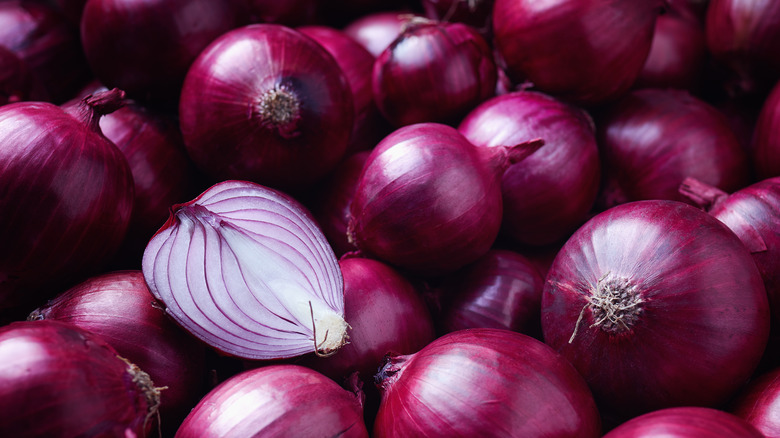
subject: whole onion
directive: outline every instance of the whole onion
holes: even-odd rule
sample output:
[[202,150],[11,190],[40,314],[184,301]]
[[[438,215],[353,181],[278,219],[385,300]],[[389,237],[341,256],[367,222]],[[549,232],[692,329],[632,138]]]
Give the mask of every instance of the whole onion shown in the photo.
[[469,112],[457,128],[472,144],[481,147],[496,147],[509,146],[536,138],[543,138],[546,146],[527,159],[510,166],[502,176],[501,188],[504,209],[502,231],[516,241],[526,245],[545,245],[563,240],[582,223],[593,206],[599,189],[601,167],[593,122],[589,115],[580,109],[538,92],[517,91],[487,100]]
[[148,375],[135,365],[120,357],[114,349],[97,335],[66,323],[55,321],[20,321],[0,327],[0,425],[4,435],[16,437],[50,437],[54,438],[112,436],[116,437],[147,436],[160,401],[160,389],[155,387]]
[[692,177],[727,191],[733,191],[745,186],[749,180],[749,167],[747,155],[723,114],[704,101],[683,90],[665,89],[642,89],[633,91],[605,111],[597,122],[599,143],[603,162],[603,187],[598,203],[603,209],[630,201],[652,199],[685,200],[678,192],[679,186],[686,177]]
[[747,422],[732,414],[717,409],[702,407],[675,407],[650,412],[632,419],[620,425],[606,434],[603,438],[652,438],[661,436],[679,438],[763,438],[762,434]]
[[173,431],[203,394],[205,351],[204,345],[175,325],[151,294],[140,271],[123,271],[102,274],[92,277],[60,294],[30,315],[31,320],[53,320],[65,322],[100,336],[122,356],[147,372],[156,385],[165,388],[160,401],[160,426],[167,431]]
[[236,29],[220,36],[199,55],[186,76],[179,107],[180,123],[186,147],[195,164],[216,180],[243,179],[288,190],[296,190],[310,185],[330,172],[346,153],[353,127],[354,106],[348,81],[335,60],[322,46],[299,32],[284,26],[272,24],[255,24]]
[[619,97],[629,89],[641,71],[651,47],[656,17],[662,1],[654,0],[562,0],[551,3],[534,0],[496,0],[493,11],[493,22],[495,46],[506,63],[508,76],[517,83],[528,80],[540,90],[566,100],[588,105],[599,104]]
[[83,10],[80,25],[80,34],[84,52],[93,73],[99,81],[109,87],[117,87],[126,91],[130,97],[140,100],[167,104],[177,101],[184,77],[190,65],[201,51],[217,37],[238,25],[238,16],[234,2],[222,0],[166,0],[146,1],[124,0],[87,0]]
[[598,214],[574,233],[557,255],[547,275],[542,300],[542,328],[545,342],[561,353],[585,378],[603,409],[623,419],[658,409],[679,406],[718,407],[742,387],[758,365],[768,340],[770,314],[763,282],[750,253],[737,236],[722,223],[702,210],[678,201],[653,200],[627,203]]
[[152,294],[165,305],[167,313],[192,334],[223,353],[245,359],[283,359],[312,352],[325,355],[333,353],[346,342],[348,324],[344,320],[343,280],[335,255],[308,210],[289,195],[252,182],[228,180],[214,185],[190,202],[173,206],[170,218],[149,242],[143,256],[142,265],[143,274]]
[[780,175],[780,129],[777,128],[780,124],[780,80],[768,94],[761,107],[753,132],[753,138],[750,150],[750,155],[757,177],[763,179]]
[[496,89],[497,73],[491,49],[486,40],[473,27],[460,23],[444,23],[427,20],[416,20],[408,24],[399,35],[377,58],[374,64],[372,79],[373,94],[377,106],[388,121],[396,127],[425,122],[455,123],[475,105],[492,96]]
[[191,412],[176,433],[176,438],[218,438],[230,436],[241,437],[276,437],[293,436],[301,438],[328,437],[346,437],[367,438],[368,434],[363,420],[360,396],[342,388],[332,380],[313,370],[297,365],[271,365],[240,373],[230,378],[206,395]]
[[567,361],[542,342],[522,334],[500,329],[467,329],[440,337],[415,354],[390,357],[376,377],[382,391],[382,400],[374,427],[374,437],[467,436],[495,437],[520,436],[600,437],[600,418],[590,391],[582,378]]
[[421,16],[408,11],[381,11],[368,14],[359,17],[345,26],[343,31],[367,49],[374,57],[378,57],[400,34],[410,21]]
[[728,407],[729,412],[743,419],[755,427],[767,438],[775,438],[780,437],[780,394],[780,368],[774,368],[758,376],[742,389]]
[[541,145],[538,140],[508,147],[479,148],[473,145],[454,128],[439,123],[422,123],[401,127],[383,139],[371,152],[363,168],[350,208],[348,231],[351,240],[363,253],[419,275],[436,276],[452,272],[474,261],[488,251],[498,235],[502,216],[500,177],[510,164],[526,158]]
[[51,297],[64,287],[99,269],[117,250],[126,232],[131,216],[134,190],[131,172],[126,159],[116,147],[100,133],[99,118],[123,105],[123,93],[117,89],[93,95],[65,109],[46,102],[20,102],[0,106],[0,212],[0,240],[3,248],[0,252],[0,307],[40,305],[38,300]]

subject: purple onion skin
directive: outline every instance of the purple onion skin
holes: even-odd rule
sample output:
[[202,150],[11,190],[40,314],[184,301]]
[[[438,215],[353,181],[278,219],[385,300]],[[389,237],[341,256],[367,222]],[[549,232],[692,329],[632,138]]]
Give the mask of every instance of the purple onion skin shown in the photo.
[[442,314],[439,318],[442,331],[446,333],[469,328],[491,328],[511,330],[541,339],[541,299],[544,279],[535,264],[518,252],[501,249],[492,249],[477,261],[467,266],[444,280],[442,296],[445,303]]
[[116,351],[99,336],[66,323],[55,321],[20,321],[0,327],[0,425],[3,435],[17,437],[48,437],[52,438],[114,436],[146,436],[160,398],[159,391],[142,371],[117,355]]
[[758,179],[764,179],[780,175],[780,129],[777,128],[780,124],[780,81],[768,94],[763,102],[754,129],[750,155]]
[[371,13],[357,18],[353,21],[347,24],[343,29],[345,33],[353,38],[365,48],[376,58],[401,34],[402,30],[413,17],[418,16],[407,11],[400,11],[383,11]]
[[226,380],[204,397],[191,412],[176,433],[175,438],[214,438],[230,436],[243,437],[277,437],[294,436],[302,438],[327,437],[344,437],[367,438],[368,434],[362,416],[362,407],[358,396],[342,388],[332,380],[313,370],[301,366],[285,364],[281,365],[271,365],[242,372]]
[[528,91],[517,91],[487,100],[469,112],[457,128],[472,144],[481,147],[508,146],[535,138],[544,138],[545,146],[527,159],[510,166],[502,177],[503,220],[502,232],[520,244],[539,246],[565,240],[584,220],[594,204],[599,188],[601,167],[593,122],[584,111],[545,94]]
[[98,125],[99,109],[90,115],[86,106],[77,108],[86,112],[83,119],[77,119],[59,107],[46,102],[19,102],[0,107],[0,174],[3,180],[0,201],[0,240],[4,246],[0,254],[0,307],[27,307],[26,313],[63,288],[100,269],[117,250],[126,232],[131,217],[133,197],[133,181],[128,163],[120,151],[100,134]]
[[728,411],[750,423],[767,438],[775,438],[780,437],[780,421],[777,414],[780,410],[780,368],[775,368],[758,376],[739,392],[733,401],[729,404]]
[[[679,406],[719,406],[736,393],[756,369],[768,341],[770,316],[767,298],[760,274],[748,250],[735,234],[719,221],[702,210],[681,202],[658,200],[624,204],[600,213],[575,232],[559,252],[548,273],[542,299],[542,324],[544,340],[572,363],[585,378],[603,410],[623,419],[658,409]],[[610,310],[612,319],[603,319]]]
[[679,438],[760,438],[765,437],[758,430],[748,423],[735,415],[717,409],[702,407],[676,407],[651,412],[632,419],[620,425],[606,434],[603,438],[648,438],[661,436]]
[[[215,180],[242,179],[290,191],[297,191],[308,188],[331,171],[345,155],[353,128],[354,108],[348,81],[335,60],[321,45],[293,29],[273,24],[255,24],[236,29],[221,36],[202,52],[189,71],[185,80],[179,110],[181,128],[188,153],[198,167]],[[283,94],[279,104],[273,109],[273,95]],[[270,101],[268,109],[263,109],[263,101]]]
[[518,84],[528,80],[539,90],[571,102],[587,105],[595,105],[616,99],[627,91],[639,75],[651,47],[655,21],[662,2],[655,0],[571,0],[558,1],[553,5],[535,0],[496,0],[493,10],[494,37],[497,50],[506,61],[508,76]]
[[661,199],[685,201],[678,191],[679,186],[686,177],[692,177],[728,192],[735,191],[749,184],[750,168],[747,155],[724,115],[709,104],[683,90],[665,89],[643,89],[633,91],[607,109],[597,121],[597,138],[601,149],[603,170],[601,192],[596,204],[602,209],[637,200]]
[[65,322],[100,336],[121,355],[148,373],[157,386],[164,387],[159,408],[161,421],[160,426],[166,431],[174,431],[190,410],[204,393],[205,357],[205,346],[176,325],[167,315],[151,294],[140,271],[123,271],[102,274],[92,277],[62,293],[31,314],[30,320],[53,320]]
[[599,437],[601,430],[599,414],[589,389],[581,377],[572,366],[545,344],[528,336],[506,330],[494,329],[467,329],[442,336],[415,354],[392,357],[376,376],[384,396],[373,429],[375,438],[433,436],[556,436]]
[[126,91],[129,97],[139,100],[168,105],[177,101],[184,77],[191,64],[202,50],[217,37],[239,25],[235,6],[233,2],[222,0],[161,0],[140,2],[132,0],[88,0],[84,7],[80,24],[80,34],[84,52],[93,73],[99,81],[109,87],[117,87]]
[[457,123],[472,107],[494,95],[496,87],[497,72],[491,49],[486,40],[473,27],[460,23],[442,23],[431,21],[411,22],[392,43],[376,59],[373,70],[372,83],[374,99],[380,111],[393,126],[398,127],[424,122]]

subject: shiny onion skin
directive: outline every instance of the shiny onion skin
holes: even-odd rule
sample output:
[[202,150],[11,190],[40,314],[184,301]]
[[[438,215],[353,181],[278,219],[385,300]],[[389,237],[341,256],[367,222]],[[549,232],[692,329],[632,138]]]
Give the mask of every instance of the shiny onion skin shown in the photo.
[[727,68],[732,75],[725,80],[724,86],[731,95],[742,95],[747,94],[760,95],[773,86],[780,77],[780,3],[772,0],[710,0],[707,10],[705,25],[707,46],[712,58]]
[[390,357],[375,378],[383,394],[373,431],[373,437],[468,436],[493,437],[600,437],[601,427],[599,414],[590,391],[582,378],[567,361],[542,342],[522,334],[500,329],[467,329],[442,336],[415,354]]
[[39,300],[51,297],[64,287],[99,269],[117,250],[127,230],[131,215],[134,189],[129,165],[120,151],[100,133],[99,120],[102,115],[113,111],[123,104],[121,91],[113,90],[91,96],[74,105],[64,109],[47,102],[17,102],[0,107],[0,210],[0,243],[0,308],[33,305],[25,313],[40,304]]
[[100,336],[122,356],[147,372],[157,387],[166,387],[162,393],[159,407],[161,428],[166,431],[174,430],[204,393],[205,346],[180,328],[170,319],[151,294],[140,271],[117,271],[94,276],[65,291],[31,314],[28,319],[66,322]]
[[657,0],[565,0],[552,3],[535,0],[496,0],[493,10],[493,24],[496,49],[506,62],[508,76],[518,84],[528,80],[539,90],[563,99],[585,105],[594,105],[613,100],[626,92],[635,81],[643,66],[651,47],[655,21],[662,3]]
[[587,113],[548,95],[530,91],[518,91],[489,99],[470,111],[458,126],[458,130],[473,144],[480,147],[509,146],[536,138],[544,138],[545,146],[531,157],[510,166],[502,177],[503,218],[502,232],[520,244],[540,246],[562,241],[584,222],[598,195],[601,168],[593,121]]
[[540,320],[542,291],[544,284],[544,278],[537,267],[532,261],[515,251],[503,249],[492,249],[478,260],[446,278],[442,286],[443,313],[437,318],[442,332],[446,333],[469,328],[491,328],[511,330],[541,339],[541,325]]
[[344,320],[343,280],[335,255],[308,210],[289,195],[255,183],[229,180],[214,185],[190,202],[172,207],[170,218],[149,242],[143,256],[142,265],[143,274],[152,294],[166,306],[166,311],[185,329],[217,350],[242,359],[282,359],[314,352],[325,355],[333,353],[346,342],[348,325]]
[[164,0],[146,1],[124,0],[88,0],[84,7],[80,23],[80,34],[84,52],[93,73],[99,81],[109,87],[117,87],[126,91],[131,98],[168,105],[177,101],[184,77],[190,65],[201,51],[217,37],[239,25],[236,7],[232,1],[220,0]]
[[296,190],[309,186],[332,170],[346,153],[353,127],[354,107],[349,83],[335,60],[323,47],[310,38],[288,27],[272,24],[254,24],[239,28],[222,35],[200,54],[188,72],[184,83],[179,109],[180,123],[186,147],[195,164],[214,179],[243,179],[286,190]]
[[407,11],[381,11],[368,14],[357,18],[353,21],[347,24],[342,30],[366,48],[376,58],[398,37],[406,25],[415,17],[420,18],[420,16]]
[[665,89],[642,89],[633,91],[605,110],[597,120],[597,138],[601,149],[603,169],[602,179],[603,187],[597,203],[602,209],[631,201],[652,199],[685,200],[678,192],[679,186],[686,177],[692,177],[730,192],[749,184],[749,163],[747,155],[724,115],[711,105],[683,90]]
[[22,438],[29,437],[65,438],[76,437],[146,437],[159,404],[161,390],[155,387],[149,376],[135,365],[120,357],[113,348],[97,335],[66,323],[55,321],[19,321],[0,327],[0,428],[5,436]]
[[653,200],[627,203],[598,214],[579,229],[562,247],[547,275],[542,300],[542,327],[545,342],[561,353],[585,378],[603,410],[619,417],[626,418],[654,410],[678,406],[719,406],[736,393],[756,369],[768,341],[770,312],[761,276],[748,250],[734,233],[718,220],[700,209],[679,201]]
[[283,364],[266,366],[243,372],[231,377],[207,394],[194,408],[176,433],[175,438],[270,437],[318,438],[322,437],[367,438],[368,434],[363,418],[360,395],[344,389],[332,380],[311,369],[296,365]]
[[759,179],[780,176],[780,129],[777,128],[780,124],[780,82],[778,82],[767,95],[762,105],[754,128],[750,154],[755,172]]
[[750,423],[767,438],[780,438],[780,419],[777,418],[780,411],[780,368],[774,368],[754,378],[747,386],[742,389],[728,407],[728,411]]
[[758,430],[742,419],[730,413],[711,408],[690,406],[662,409],[633,418],[607,433],[603,438],[655,438],[659,437],[678,438],[765,438]]
[[456,123],[475,105],[494,95],[497,81],[497,72],[490,45],[473,27],[460,23],[446,23],[420,19],[409,23],[400,34],[377,58],[374,64],[372,82],[374,99],[381,113],[395,127],[427,122]]
[[536,150],[532,145],[520,145],[510,148],[480,148],[473,145],[454,128],[439,123],[422,123],[401,127],[383,139],[371,152],[364,166],[350,208],[349,237],[362,253],[422,276],[438,276],[452,272],[474,261],[489,250],[499,233],[502,214],[500,177],[511,162],[523,159]]

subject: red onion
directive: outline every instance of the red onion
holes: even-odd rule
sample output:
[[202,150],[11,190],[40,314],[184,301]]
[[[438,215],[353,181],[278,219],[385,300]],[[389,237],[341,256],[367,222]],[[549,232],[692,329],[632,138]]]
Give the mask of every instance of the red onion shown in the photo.
[[754,129],[754,134],[750,152],[753,165],[758,178],[763,179],[776,176],[780,176],[780,131],[777,126],[780,126],[780,82],[778,82],[767,96],[761,107]]
[[478,260],[445,279],[442,288],[442,297],[445,302],[440,320],[441,330],[446,333],[469,328],[492,328],[512,330],[541,339],[541,327],[540,322],[541,300],[544,279],[535,264],[518,252],[502,249],[492,249]]
[[378,57],[401,33],[408,23],[414,19],[420,16],[407,11],[384,11],[367,14],[359,17],[346,25],[342,30],[366,48],[374,57]]
[[195,164],[215,179],[244,179],[288,190],[297,189],[311,184],[331,171],[344,155],[352,132],[354,107],[348,82],[335,60],[321,45],[293,29],[273,24],[255,24],[236,29],[221,36],[200,54],[186,76],[180,103],[180,123],[187,149]]
[[518,162],[534,152],[541,144],[538,140],[508,147],[479,148],[474,146],[453,127],[436,123],[421,123],[400,128],[386,137],[373,149],[364,166],[350,208],[351,217],[348,227],[349,237],[363,253],[423,276],[435,276],[452,272],[474,261],[488,251],[498,235],[502,214],[500,177],[511,162]]
[[21,321],[0,327],[0,413],[0,428],[5,436],[21,437],[95,437],[102,436],[123,437],[146,436],[160,400],[160,389],[155,387],[148,375],[136,366],[117,355],[116,351],[98,336],[69,324],[57,321]]
[[767,438],[775,438],[780,437],[780,394],[780,368],[775,368],[758,376],[739,392],[736,398],[729,404],[729,412],[743,419],[755,427]]
[[123,0],[88,0],[83,10],[80,29],[84,53],[94,74],[100,82],[110,87],[118,87],[126,91],[130,97],[140,100],[169,103],[177,100],[184,76],[197,55],[214,39],[238,25],[236,8],[233,2],[222,0],[169,0],[147,1]]
[[373,93],[376,104],[387,120],[396,127],[425,122],[455,123],[472,107],[493,95],[496,89],[497,73],[491,49],[486,40],[473,27],[460,23],[443,23],[427,20],[416,20],[405,27],[400,34],[377,58],[374,65],[372,80]]
[[160,305],[156,303],[148,288],[140,271],[108,272],[88,279],[64,292],[31,314],[29,319],[62,321],[98,335],[115,349],[119,354],[147,372],[156,385],[165,388],[160,401],[161,427],[166,430],[174,430],[203,394],[205,351],[204,345],[179,328],[169,319]]
[[493,23],[496,48],[506,62],[509,76],[516,82],[530,81],[541,91],[582,104],[597,104],[617,98],[627,91],[635,81],[643,66],[651,47],[656,17],[661,5],[660,0],[563,0],[552,3],[535,0],[496,0],[493,12]]
[[542,324],[544,340],[572,363],[585,378],[603,409],[619,416],[629,416],[673,406],[718,406],[730,397],[745,383],[759,363],[769,336],[769,308],[761,276],[749,252],[736,235],[722,223],[702,210],[678,201],[654,200],[627,203],[600,213],[575,232],[559,252],[548,273],[542,299]]
[[309,212],[289,195],[257,184],[243,181],[226,181],[213,186],[192,201],[172,207],[171,217],[149,243],[143,257],[143,273],[152,294],[165,304],[167,312],[187,330],[219,351],[245,359],[274,359],[292,357],[311,352],[331,354],[344,344],[348,325],[344,320],[343,280],[334,254]]
[[650,199],[686,200],[678,193],[678,187],[686,177],[693,177],[727,191],[734,191],[748,184],[749,166],[746,153],[723,115],[712,106],[682,90],[664,89],[643,89],[632,92],[606,110],[597,124],[604,168],[603,179],[604,184],[599,203],[604,208],[630,201]]
[[730,194],[692,178],[685,179],[681,187],[681,193],[692,200],[726,225],[736,234],[750,251],[763,278],[773,317],[780,322],[780,176],[758,182]]
[[434,20],[446,22],[462,22],[473,27],[486,37],[491,36],[492,26],[492,13],[495,0],[422,0],[421,3],[427,17]]
[[504,209],[502,230],[517,242],[529,245],[544,245],[563,240],[585,221],[586,215],[591,209],[598,193],[601,170],[593,123],[589,115],[580,109],[538,92],[520,91],[492,98],[473,109],[460,123],[458,130],[474,145],[482,147],[510,146],[535,138],[543,138],[546,146],[527,159],[511,166],[502,176],[502,194]]
[[101,116],[113,111],[123,104],[121,90],[112,90],[92,96],[65,110],[50,103],[40,102],[20,102],[0,106],[0,169],[2,192],[0,199],[0,238],[3,249],[0,253],[0,309],[9,305],[39,306],[38,300],[50,297],[63,286],[97,270],[119,247],[130,221],[133,197],[133,181],[127,161],[119,150],[101,134],[98,124]]
[[25,64],[30,73],[33,81],[30,100],[45,101],[59,104],[71,98],[76,91],[86,83],[90,74],[87,62],[83,53],[78,34],[56,8],[40,1],[9,0],[0,2],[0,45],[14,52]]
[[10,50],[0,46],[0,105],[16,102],[23,100],[27,100],[30,92],[31,82],[30,74],[26,65],[15,53]]
[[359,395],[346,390],[327,377],[310,369],[295,365],[271,365],[243,372],[232,377],[207,394],[191,412],[177,432],[176,438],[219,438],[228,436],[243,437],[295,436],[300,438],[329,437],[369,437],[362,416],[362,409]]
[[761,94],[780,78],[780,3],[772,0],[710,0],[707,10],[705,27],[707,46],[713,58],[728,69],[732,76],[725,84],[726,90],[733,94]]
[[377,376],[383,397],[374,428],[374,437],[465,436],[559,436],[600,437],[600,418],[591,394],[583,379],[570,364],[543,343],[525,335],[501,329],[469,329],[452,333],[437,339],[415,354],[391,357]]
[[762,434],[752,426],[743,420],[729,413],[717,409],[701,407],[679,407],[664,409],[648,413],[632,419],[614,429],[605,435],[604,438],[653,438],[657,437],[696,438],[763,438]]

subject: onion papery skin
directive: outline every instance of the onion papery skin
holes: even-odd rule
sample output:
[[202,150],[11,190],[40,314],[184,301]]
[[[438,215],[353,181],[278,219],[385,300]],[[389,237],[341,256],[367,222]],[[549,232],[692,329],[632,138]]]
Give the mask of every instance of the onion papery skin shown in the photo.
[[593,122],[589,115],[582,110],[543,93],[528,91],[518,91],[489,99],[470,111],[458,126],[458,130],[473,144],[480,147],[510,146],[535,138],[543,138],[546,146],[525,160],[511,165],[503,175],[501,184],[503,204],[502,232],[518,243],[537,246],[563,241],[584,222],[596,199],[599,189],[601,167]]
[[23,61],[12,51],[4,47],[0,46],[0,105],[27,100],[30,93],[32,80],[28,69]]
[[0,238],[3,248],[0,252],[0,307],[26,307],[25,313],[40,305],[40,300],[50,298],[59,291],[97,271],[115,254],[127,230],[131,215],[134,192],[132,176],[128,163],[120,151],[99,132],[98,120],[102,113],[113,111],[102,104],[121,104],[113,90],[108,102],[84,101],[70,108],[75,116],[58,106],[45,102],[20,102],[0,106],[0,173],[2,180],[0,194]]
[[729,71],[731,76],[724,80],[724,87],[730,95],[761,95],[771,88],[780,78],[780,4],[771,0],[710,0],[707,10],[705,25],[707,47],[712,57]]
[[654,410],[679,406],[717,407],[726,401],[746,382],[758,365],[768,340],[770,317],[767,298],[760,274],[748,250],[735,234],[722,223],[702,210],[679,201],[654,200],[633,202],[614,207],[593,217],[565,243],[547,274],[542,300],[542,328],[545,342],[557,350],[578,369],[590,386],[603,411],[624,419]]
[[778,82],[767,95],[762,105],[754,128],[750,156],[757,178],[764,179],[780,175],[780,129],[777,128],[780,124],[780,82]]
[[144,277],[153,295],[166,306],[166,311],[185,329],[217,350],[242,359],[282,359],[317,351],[329,355],[345,342],[347,324],[344,320],[343,280],[336,258],[309,211],[289,195],[255,183],[229,180],[214,185],[190,202],[173,206],[170,218],[149,242],[143,256],[142,267]]
[[780,411],[780,368],[775,368],[758,376],[742,389],[728,407],[729,412],[743,419],[754,426],[767,438],[775,438],[780,437],[780,421],[777,416]]
[[373,432],[374,437],[462,436],[571,437],[599,437],[601,431],[599,414],[589,389],[576,370],[550,347],[529,336],[501,329],[467,329],[442,336],[415,354],[391,357],[376,377],[383,393]]
[[149,1],[121,0],[87,0],[83,10],[80,25],[80,33],[84,53],[94,75],[102,83],[109,87],[117,87],[126,91],[131,98],[168,107],[178,101],[183,79],[191,64],[202,50],[216,38],[239,25],[235,2],[222,0],[161,0]]
[[0,419],[0,428],[5,435],[17,437],[48,437],[147,436],[161,396],[145,372],[117,355],[116,351],[99,336],[66,323],[55,321],[19,321],[0,327],[0,407],[3,413]]
[[100,336],[122,356],[146,372],[158,387],[164,387],[159,407],[161,427],[167,432],[173,432],[204,393],[205,357],[205,346],[180,328],[169,318],[151,294],[140,271],[116,271],[102,274],[92,277],[62,293],[32,313],[28,319],[65,322]]
[[662,2],[655,0],[563,0],[551,4],[534,0],[496,0],[493,10],[494,45],[505,61],[509,77],[518,84],[528,80],[539,90],[578,104],[595,105],[616,99],[629,89],[640,73],[651,47],[656,17]]
[[368,434],[362,416],[362,406],[358,395],[342,388],[336,383],[318,372],[302,366],[286,364],[282,365],[271,365],[243,372],[228,379],[204,397],[187,417],[176,434],[176,438],[218,438],[230,436],[241,437],[277,437],[294,436],[302,438],[327,437],[344,437],[367,438]]
[[0,2],[0,45],[12,51],[23,61],[31,75],[32,82],[29,100],[44,101],[60,104],[71,98],[89,79],[90,71],[81,46],[78,33],[56,8],[44,2],[36,2],[17,0]]
[[678,191],[679,186],[686,177],[691,177],[729,192],[737,190],[747,185],[750,180],[749,163],[747,155],[723,114],[709,104],[684,90],[664,89],[644,89],[633,91],[605,111],[597,121],[597,138],[601,151],[603,169],[602,188],[597,204],[601,209],[632,201],[654,199],[686,201]]
[[406,25],[414,18],[420,16],[408,11],[381,11],[368,14],[357,18],[353,21],[347,24],[342,30],[366,48],[376,58],[399,36]]
[[486,40],[473,27],[460,23],[443,23],[427,20],[412,22],[404,28],[401,33],[377,58],[374,64],[372,82],[374,99],[379,110],[393,126],[398,127],[424,122],[457,123],[471,108],[494,95],[497,81],[497,72],[491,49]]
[[186,147],[195,164],[215,180],[244,179],[286,190],[297,190],[309,186],[329,173],[345,155],[354,124],[354,106],[348,81],[335,60],[323,47],[310,38],[288,27],[272,24],[254,24],[236,29],[221,36],[200,54],[186,76],[179,107],[180,123]]
[[502,214],[500,176],[509,164],[506,150],[501,148],[479,148],[474,146],[453,127],[436,123],[421,123],[400,128],[383,139],[371,152],[364,166],[350,208],[348,231],[351,241],[365,254],[422,276],[437,276],[452,272],[476,260],[490,249],[499,232]]
[[762,434],[752,426],[740,418],[726,412],[712,408],[700,407],[674,407],[651,412],[632,419],[620,425],[606,434],[603,438],[648,438],[660,436],[678,438],[763,438]]
[[438,318],[442,334],[470,328],[491,328],[511,330],[541,339],[541,301],[544,279],[536,265],[518,252],[502,249],[492,249],[478,260],[446,278],[442,286],[443,312]]

